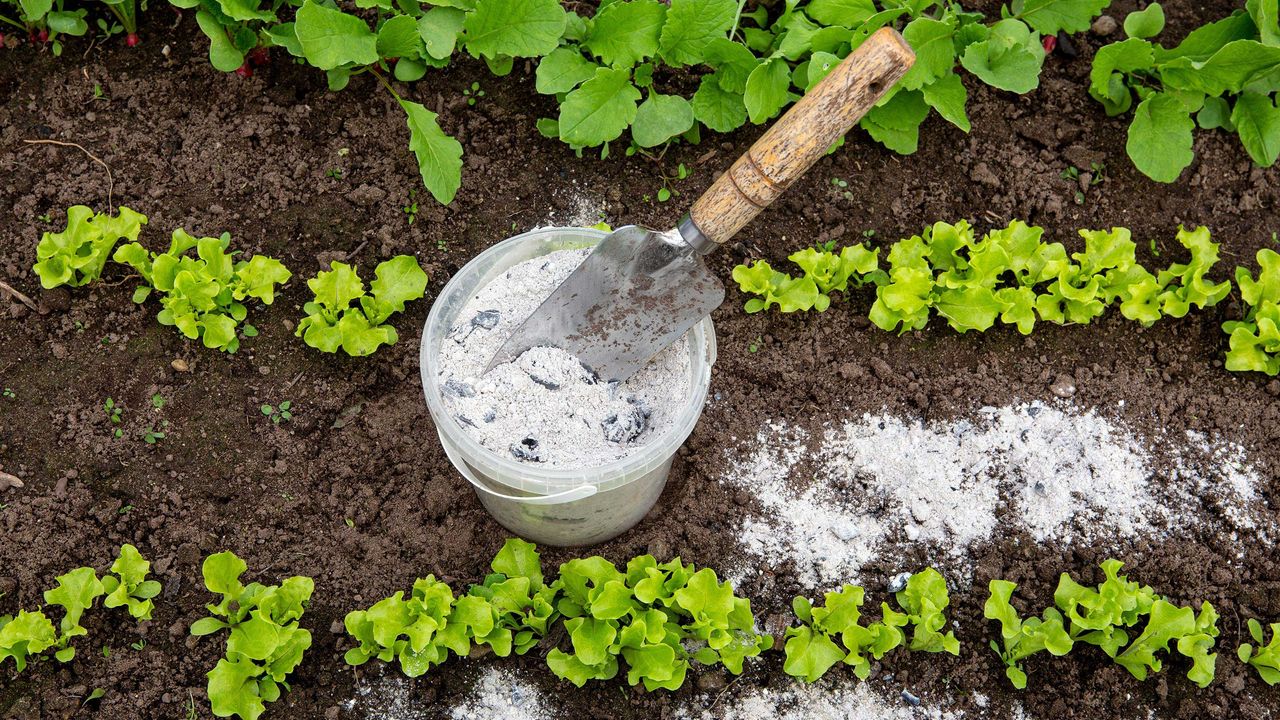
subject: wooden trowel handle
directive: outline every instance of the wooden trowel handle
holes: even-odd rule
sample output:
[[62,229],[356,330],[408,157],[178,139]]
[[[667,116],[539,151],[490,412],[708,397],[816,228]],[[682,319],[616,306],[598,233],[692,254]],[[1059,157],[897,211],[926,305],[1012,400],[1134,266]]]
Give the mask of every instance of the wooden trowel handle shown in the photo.
[[892,28],[883,28],[868,38],[788,111],[695,202],[689,213],[693,223],[706,238],[718,245],[726,242],[826,153],[830,146],[851,129],[907,71],[915,61],[915,55],[901,35]]

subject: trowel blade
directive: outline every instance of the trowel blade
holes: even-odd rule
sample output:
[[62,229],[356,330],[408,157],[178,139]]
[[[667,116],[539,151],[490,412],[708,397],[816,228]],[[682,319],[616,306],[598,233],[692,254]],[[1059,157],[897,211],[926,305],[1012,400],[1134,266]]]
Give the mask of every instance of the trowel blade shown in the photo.
[[532,347],[553,346],[573,354],[602,379],[624,381],[641,369],[652,357],[675,342],[723,301],[726,292],[720,280],[708,270],[701,256],[689,246],[675,229],[660,233],[637,226],[623,226],[604,238],[580,265],[503,344],[485,370],[510,361]]

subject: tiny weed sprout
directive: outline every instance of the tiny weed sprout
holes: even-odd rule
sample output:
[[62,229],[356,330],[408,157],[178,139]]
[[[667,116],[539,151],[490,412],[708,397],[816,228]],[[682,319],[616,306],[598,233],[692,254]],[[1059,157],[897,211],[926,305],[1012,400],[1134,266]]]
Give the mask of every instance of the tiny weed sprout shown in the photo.
[[[154,426],[149,426],[142,432],[142,437],[145,443],[156,445],[158,441],[166,438],[166,430],[156,430]],[[168,421],[162,421],[162,428],[167,427]]]
[[[112,397],[108,397],[104,403],[103,408],[111,424],[119,426],[122,422],[123,407],[117,404]],[[115,427],[112,432],[113,436],[117,438],[123,437],[123,429],[119,427]]]
[[[1006,675],[1016,688],[1025,689],[1028,678],[1022,662],[1042,650],[1058,657],[1067,654],[1078,643],[1094,645],[1140,680],[1162,669],[1163,661],[1157,654],[1170,652],[1170,642],[1178,653],[1192,660],[1186,677],[1203,689],[1214,678],[1216,654],[1210,653],[1218,634],[1216,610],[1206,601],[1197,613],[1190,607],[1177,607],[1158,595],[1150,586],[1143,586],[1118,573],[1123,564],[1111,558],[1101,564],[1105,580],[1093,589],[1076,583],[1066,572],[1061,575],[1054,596],[1055,606],[1046,609],[1041,616],[1023,620],[1010,602],[1016,584],[1001,580],[992,580],[983,616],[1000,622],[1002,644],[992,641],[990,645],[1006,665]],[[1145,625],[1135,637],[1133,629],[1145,621]]]
[[473,82],[469,89],[463,89],[463,95],[467,100],[467,104],[470,106],[475,106],[479,98],[483,98],[485,96],[485,92],[481,89],[478,82]]
[[130,648],[136,651],[141,651],[145,649],[147,644],[145,640],[140,640],[130,644]]
[[162,409],[165,405],[165,398],[161,394],[157,393],[152,396],[151,401],[152,407],[156,409]]
[[265,710],[265,704],[279,699],[282,689],[289,690],[287,678],[300,663],[312,640],[310,632],[298,625],[309,604],[314,587],[312,578],[300,576],[287,578],[278,586],[266,586],[258,583],[242,584],[240,578],[247,569],[247,565],[230,551],[207,556],[201,568],[206,589],[223,597],[218,603],[205,606],[212,615],[193,622],[190,631],[193,636],[206,636],[229,628],[225,655],[208,674],[208,695],[214,716],[256,720]]
[[334,260],[329,271],[322,271],[307,282],[315,298],[304,306],[305,317],[299,322],[296,333],[306,344],[323,352],[334,353],[340,348],[350,356],[368,356],[383,345],[392,345],[399,339],[395,329],[386,322],[392,314],[403,311],[406,303],[423,297],[428,277],[413,256],[401,255],[379,264],[367,292],[354,267]]
[[2,392],[2,396],[7,399],[16,399],[17,396],[15,391],[11,388],[5,387]]
[[[231,236],[196,238],[180,229],[174,231],[168,251],[161,254],[150,253],[139,243],[131,243],[117,249],[112,259],[133,268],[147,283],[134,290],[134,303],[144,303],[153,292],[159,296],[162,308],[157,317],[161,325],[174,326],[189,339],[201,339],[206,348],[235,352],[239,347],[238,328],[248,337],[256,335],[256,328],[243,323],[249,310],[242,302],[251,297],[268,306],[273,303],[277,286],[287,282],[292,274],[279,260],[258,255],[246,260],[234,260],[233,254],[228,252]],[[187,252],[194,249],[198,257],[192,258]]]
[[403,212],[406,214],[409,225],[413,225],[416,221],[418,210],[418,204],[414,198],[414,193],[412,190],[410,193],[409,203],[402,208]]
[[36,248],[37,261],[32,269],[40,278],[42,287],[49,289],[65,285],[73,287],[83,286],[99,278],[115,246],[123,240],[135,241],[142,227],[147,221],[146,217],[122,205],[116,215],[95,212],[86,206],[76,205],[67,209],[67,228],[59,233],[45,232]]
[[275,424],[279,424],[283,422],[289,422],[293,416],[291,411],[292,405],[292,401],[287,400],[281,402],[275,407],[268,404],[261,405],[260,411],[263,415],[269,418]]

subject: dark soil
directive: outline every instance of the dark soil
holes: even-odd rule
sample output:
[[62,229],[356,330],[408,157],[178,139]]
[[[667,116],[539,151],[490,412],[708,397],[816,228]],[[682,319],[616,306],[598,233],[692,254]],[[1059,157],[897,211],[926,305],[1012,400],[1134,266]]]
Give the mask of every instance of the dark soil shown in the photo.
[[[433,109],[466,149],[463,187],[452,207],[440,208],[421,191],[401,112],[372,78],[360,77],[339,94],[327,92],[323,76],[279,58],[248,80],[212,70],[190,14],[179,20],[161,4],[148,13],[139,48],[73,43],[59,60],[26,46],[0,51],[0,209],[0,278],[46,305],[48,315],[0,301],[0,382],[17,396],[0,399],[0,466],[26,485],[0,491],[0,614],[36,606],[56,575],[83,564],[105,569],[122,541],[138,545],[165,585],[152,622],[137,627],[114,611],[92,611],[72,664],[41,663],[20,675],[0,665],[0,718],[170,718],[208,715],[204,676],[221,654],[221,641],[187,637],[209,598],[198,579],[203,556],[227,548],[247,559],[253,580],[312,575],[317,595],[303,622],[316,638],[289,692],[268,717],[362,718],[345,703],[383,671],[344,666],[340,618],[433,572],[460,587],[481,577],[508,533],[491,520],[442,452],[421,396],[416,341],[434,295],[465,261],[507,235],[571,216],[584,198],[614,221],[666,226],[761,132],[758,127],[672,149],[661,159],[583,159],[536,132],[534,120],[554,113],[553,101],[535,94],[529,65],[501,79],[465,61],[404,91]],[[820,315],[745,314],[733,289],[715,316],[720,346],[710,405],[679,457],[660,504],[640,526],[594,551],[618,561],[647,550],[718,568],[742,559],[734,534],[753,501],[715,482],[736,439],[751,439],[766,417],[815,428],[831,416],[882,409],[934,420],[1016,400],[1053,399],[1048,386],[1061,374],[1074,378],[1078,406],[1098,406],[1144,433],[1196,431],[1243,444],[1270,480],[1263,491],[1271,507],[1280,507],[1280,382],[1223,371],[1221,321],[1239,314],[1238,300],[1145,330],[1114,315],[1089,327],[1040,326],[1029,340],[1006,328],[962,337],[939,323],[901,338],[868,327],[866,290]],[[977,711],[972,692],[991,696],[990,717],[1006,717],[1017,703],[1039,718],[1261,718],[1280,709],[1280,696],[1234,658],[1246,617],[1280,620],[1280,562],[1258,542],[1193,530],[1194,542],[1158,538],[1112,547],[1062,549],[1007,532],[977,551],[974,577],[952,579],[955,617],[964,646],[961,657],[894,654],[875,683],[920,694],[926,705]],[[882,244],[939,219],[971,218],[981,229],[1024,218],[1070,245],[1078,227],[1130,226],[1153,267],[1178,258],[1177,224],[1209,224],[1229,266],[1247,264],[1277,229],[1280,171],[1254,168],[1233,135],[1198,132],[1195,163],[1176,185],[1157,185],[1134,171],[1124,153],[1126,119],[1109,119],[1085,92],[1092,53],[1104,40],[1085,34],[1078,59],[1049,58],[1040,89],[1020,98],[969,82],[972,133],[965,135],[934,116],[922,131],[920,153],[897,157],[857,133],[711,262],[722,277],[746,257],[782,258],[815,240],[857,241],[868,228]],[[201,235],[230,231],[237,249],[280,257],[296,277],[273,306],[250,311],[260,333],[234,355],[214,354],[155,322],[155,305],[134,306],[125,269],[112,265],[97,286],[42,293],[31,267],[40,232],[61,229],[65,207],[79,202],[103,209],[111,198],[151,217],[143,241],[157,249],[177,226]],[[1096,563],[1109,554],[1124,558],[1134,576],[1183,602],[1210,600],[1223,614],[1217,682],[1202,691],[1188,683],[1180,660],[1144,684],[1088,649],[1031,664],[1031,689],[1013,692],[985,644],[992,630],[980,615],[986,581],[996,576],[1018,581],[1029,609],[1048,605],[1058,572],[1096,580]],[[402,341],[366,360],[321,355],[291,335],[307,293],[303,280],[337,257],[367,268],[397,253],[416,253],[432,277],[427,297],[395,320]],[[697,682],[676,693],[643,694],[614,681],[578,690],[555,680],[536,657],[454,661],[407,685],[425,717],[442,715],[468,692],[479,668],[496,661],[534,678],[567,718],[661,717],[698,694]],[[784,567],[742,588],[763,618],[783,611],[800,586]],[[1168,3],[1170,38],[1228,13],[1238,2]],[[1106,163],[1106,178],[1077,205],[1063,169]],[[728,692],[786,683],[777,653]],[[681,161],[695,170],[670,203],[649,200]],[[33,138],[78,142],[111,166],[113,180],[76,148],[25,144]],[[292,399],[294,421],[276,426],[258,409]],[[108,396],[124,406],[123,438],[117,440],[102,404]],[[168,437],[155,445],[143,443],[142,432],[166,420]],[[470,108],[461,92],[478,79],[487,95]],[[552,568],[575,553],[548,549],[543,560]],[[82,709],[81,701],[93,687],[108,693]],[[1117,0],[1113,13],[1121,18],[1135,3]],[[415,199],[419,209],[412,225],[403,208]]]

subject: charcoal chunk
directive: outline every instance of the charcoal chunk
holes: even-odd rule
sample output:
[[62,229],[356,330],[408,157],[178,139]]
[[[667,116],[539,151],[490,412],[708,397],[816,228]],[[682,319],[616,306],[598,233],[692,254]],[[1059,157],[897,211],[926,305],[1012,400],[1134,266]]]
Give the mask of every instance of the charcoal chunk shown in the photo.
[[500,318],[500,312],[495,309],[479,311],[470,321],[472,328],[478,328],[486,330],[491,330],[498,325]]
[[474,387],[469,384],[453,379],[449,379],[443,386],[444,393],[456,397],[474,397],[476,394]]
[[482,416],[482,420],[486,423],[492,423],[496,418],[496,412],[493,408],[489,408],[484,411]]
[[559,390],[561,386],[559,383],[542,376],[535,371],[526,369],[526,374],[536,383],[550,390]]
[[615,443],[625,443],[634,441],[646,429],[650,415],[649,410],[641,403],[633,403],[626,411],[609,415],[601,423],[605,439]]
[[475,428],[477,425],[469,418],[466,415],[460,414],[455,416],[458,422],[461,424]]
[[513,456],[520,460],[532,462],[544,462],[544,458],[540,449],[538,439],[531,437],[526,437],[518,443],[514,443],[510,445],[509,449]]

